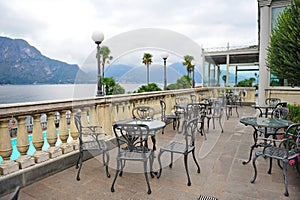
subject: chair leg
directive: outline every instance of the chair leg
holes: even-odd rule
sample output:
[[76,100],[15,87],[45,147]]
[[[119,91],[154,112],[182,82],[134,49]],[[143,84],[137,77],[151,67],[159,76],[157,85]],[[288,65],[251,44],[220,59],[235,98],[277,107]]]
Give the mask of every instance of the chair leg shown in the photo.
[[173,162],[173,152],[170,152],[171,156],[171,161],[169,165],[170,168],[172,168]]
[[[83,159],[83,151],[82,150],[79,154],[79,156],[77,163],[78,172],[77,173],[77,179],[76,177],[77,181],[80,181],[80,172],[82,167]],[[78,166],[78,162],[79,160],[79,168]]]
[[287,196],[289,196],[288,189],[288,183],[286,174],[287,166],[287,162],[284,161],[283,164],[283,175],[285,187],[285,191],[284,195]]
[[111,190],[111,192],[114,192],[115,191],[114,186],[117,178],[119,174],[121,165],[122,165],[120,160],[117,161],[117,166],[116,173],[114,179],[112,183]]
[[210,118],[207,118],[207,128],[208,126],[207,130],[209,130],[209,128]]
[[221,128],[222,131],[221,131],[223,134],[223,128],[221,122],[221,118],[219,118],[219,124]]
[[151,194],[151,189],[148,177],[147,170],[147,160],[145,160],[144,163],[144,173],[147,185],[148,189],[148,192],[146,193]]
[[[109,179],[110,178],[110,174],[108,170],[109,162],[110,158],[109,153],[108,151],[104,151],[103,154],[103,161],[104,165],[106,168],[106,175]],[[106,160],[105,162],[105,158],[106,156]]]
[[256,179],[257,175],[257,170],[255,160],[256,162],[256,159],[260,156],[256,154],[255,155],[253,158],[252,162],[254,170],[254,175],[252,179],[249,181],[252,183],[254,183]]
[[239,115],[237,107],[236,108],[237,117],[239,118]]
[[161,175],[162,171],[162,166],[161,159],[160,159],[163,152],[164,151],[160,151],[158,155],[159,170],[159,171],[157,175],[157,179],[159,179]]
[[188,154],[185,154],[184,157],[184,163],[187,176],[188,181],[187,184],[189,186],[191,186],[191,182],[188,169]]
[[270,158],[269,167],[268,174],[271,174],[272,170],[272,158]]
[[196,159],[195,154],[195,149],[192,150],[192,154],[195,164],[196,162],[197,168],[197,173],[200,173],[200,167]]
[[150,158],[149,156],[150,163],[149,161],[150,168],[150,172],[151,178],[154,178],[153,166],[154,160],[154,152],[152,152]]

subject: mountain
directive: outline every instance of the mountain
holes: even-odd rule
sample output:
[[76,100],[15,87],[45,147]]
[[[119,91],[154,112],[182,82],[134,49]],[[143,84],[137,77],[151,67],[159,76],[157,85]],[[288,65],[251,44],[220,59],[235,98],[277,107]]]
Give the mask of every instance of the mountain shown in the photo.
[[69,64],[57,60],[51,59],[43,55],[34,47],[28,44],[25,40],[19,39],[12,39],[5,37],[0,37],[0,84],[47,84],[70,83],[74,83],[75,79],[81,76],[81,80],[75,80],[78,82],[85,82],[90,79],[86,77],[84,72],[80,70],[78,65],[74,64]]
[[[146,83],[147,74],[146,70],[147,70],[146,66],[143,65],[139,66],[130,66],[122,64],[113,64],[106,67],[105,72],[105,77],[113,77],[117,82],[128,83]],[[180,63],[174,63],[166,67],[167,71],[167,80],[168,84],[173,83],[175,83],[177,79],[187,74],[186,69],[187,68]],[[163,75],[163,71],[164,69],[162,65],[150,65],[149,70],[149,76],[150,82],[161,83],[163,83],[164,78]],[[196,72],[195,75],[195,79],[197,82],[201,82],[202,77],[200,73]]]

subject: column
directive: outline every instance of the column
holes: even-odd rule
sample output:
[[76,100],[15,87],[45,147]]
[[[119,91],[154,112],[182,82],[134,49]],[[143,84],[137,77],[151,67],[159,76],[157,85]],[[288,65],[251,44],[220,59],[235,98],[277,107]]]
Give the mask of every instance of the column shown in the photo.
[[271,9],[269,5],[262,5],[264,6],[259,6],[260,12],[260,17],[259,21],[260,25],[260,32],[259,39],[260,37],[259,48],[259,73],[258,102],[260,104],[264,104],[265,99],[266,97],[265,93],[265,89],[269,86],[270,79],[270,75],[268,71],[266,66],[267,50],[269,44],[270,34],[270,30],[271,26],[270,21],[270,9]]

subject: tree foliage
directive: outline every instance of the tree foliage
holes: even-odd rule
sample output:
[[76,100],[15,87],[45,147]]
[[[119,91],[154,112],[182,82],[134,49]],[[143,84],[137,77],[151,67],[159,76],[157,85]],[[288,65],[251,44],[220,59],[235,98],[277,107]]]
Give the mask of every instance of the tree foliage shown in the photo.
[[240,87],[252,87],[254,82],[255,82],[256,79],[252,77],[253,78],[247,79],[245,79],[238,82],[237,86]]
[[110,63],[110,59],[111,60],[114,58],[110,55],[110,51],[109,47],[105,46],[102,46],[100,49],[100,54],[102,58],[102,77],[104,77],[104,70],[105,64],[109,64]]
[[186,66],[187,71],[187,75],[190,77],[191,72],[193,72],[194,68],[194,64],[193,66],[192,62],[194,59],[194,57],[189,55],[185,55],[184,58],[184,62],[181,63],[185,66]]
[[142,61],[142,63],[146,65],[147,69],[147,84],[149,84],[149,66],[151,65],[152,61],[152,56],[153,58],[152,54],[148,53],[144,53]]
[[136,93],[148,92],[157,91],[161,91],[162,89],[158,87],[159,86],[155,83],[149,83],[151,84],[143,85],[139,88],[137,92],[133,92]]
[[102,79],[102,84],[104,85],[105,89],[105,93],[106,95],[123,94],[125,93],[125,89],[117,83],[115,81],[112,77],[106,78],[108,77],[106,77]]
[[176,81],[176,83],[168,85],[167,88],[167,90],[173,90],[180,89],[191,88],[192,84],[192,81],[190,77],[186,75],[183,76]]
[[299,27],[300,21],[300,0],[291,0],[290,6],[285,9],[277,19],[277,25],[274,29],[271,36],[270,45],[268,49],[267,66],[270,70],[272,74],[276,75],[280,79],[287,79],[288,83],[294,85],[300,85],[300,25]]

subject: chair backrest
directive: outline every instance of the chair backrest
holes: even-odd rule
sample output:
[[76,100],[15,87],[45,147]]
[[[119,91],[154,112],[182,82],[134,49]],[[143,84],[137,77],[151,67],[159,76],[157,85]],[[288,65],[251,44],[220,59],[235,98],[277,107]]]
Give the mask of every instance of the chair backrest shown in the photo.
[[161,112],[161,121],[165,121],[166,119],[165,114],[166,116],[166,103],[162,100],[160,100]]
[[190,120],[189,119],[185,119],[183,122],[183,134],[185,138],[186,148],[186,150],[188,150],[190,146],[191,147],[195,146],[195,135],[196,135],[198,119],[196,118]]
[[188,104],[189,103],[189,99],[186,97],[176,97],[175,99],[175,103],[178,104]]
[[286,119],[289,113],[289,109],[287,107],[283,107],[279,106],[275,108],[272,113],[273,118],[282,119]]
[[155,112],[154,108],[153,108],[149,106],[137,106],[132,109],[132,117],[135,119],[150,120],[154,118]]
[[265,100],[265,104],[268,105],[272,105],[276,106],[277,104],[281,102],[281,99],[277,98],[268,98]]
[[222,100],[218,99],[216,100],[214,100],[211,107],[212,111],[212,116],[215,117],[220,117],[221,119],[223,112],[223,105]]
[[237,103],[239,100],[239,96],[236,94],[230,94],[232,95],[228,95],[227,98],[227,105],[237,105]]
[[204,118],[206,114],[206,104],[202,103],[190,103],[187,105],[187,109],[185,117],[188,119],[198,118],[199,119],[204,119]]
[[191,102],[190,100],[191,103],[196,103],[197,99],[195,98],[197,98],[195,94],[190,94],[190,98]]
[[113,129],[117,142],[118,149],[118,153],[121,153],[122,150],[131,151],[136,151],[145,152],[149,151],[147,141],[150,134],[149,133],[149,129],[147,125],[141,124],[117,124],[117,123],[113,125]]
[[287,141],[283,143],[285,147],[288,150],[285,152],[290,153],[294,153],[294,154],[298,152],[299,151],[300,135],[300,123],[295,123],[291,125],[287,128],[287,129],[284,135],[284,139]]

